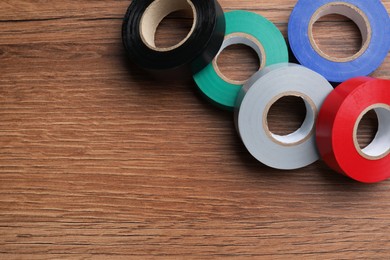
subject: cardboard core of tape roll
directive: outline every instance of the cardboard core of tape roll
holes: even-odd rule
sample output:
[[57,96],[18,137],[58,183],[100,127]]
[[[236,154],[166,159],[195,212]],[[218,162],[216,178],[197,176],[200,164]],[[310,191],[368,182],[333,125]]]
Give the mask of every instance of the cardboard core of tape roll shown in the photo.
[[[154,0],[147,8],[142,16],[140,24],[140,35],[143,42],[150,48],[156,51],[164,52],[173,50],[181,46],[187,41],[194,31],[197,21],[197,15],[196,9],[192,2],[188,0]],[[193,23],[190,31],[185,38],[175,45],[170,47],[162,48],[156,47],[155,38],[156,32],[159,25],[165,17],[172,13],[176,11],[180,11],[182,10],[190,13],[193,19]]]
[[260,62],[259,70],[265,67],[266,63],[266,57],[264,48],[262,44],[254,37],[248,34],[244,33],[233,33],[226,36],[224,41],[217,55],[213,60],[212,64],[217,74],[221,78],[226,82],[236,85],[244,85],[247,80],[242,81],[238,81],[230,79],[223,74],[220,70],[217,63],[219,56],[223,51],[225,49],[230,46],[235,45],[242,44],[247,46],[253,49],[256,53]]
[[[361,113],[356,123],[355,124],[353,136],[355,147],[359,154],[365,158],[371,160],[378,160],[383,158],[390,154],[390,106],[385,104],[377,104],[369,107]],[[370,110],[374,110],[376,112],[378,119],[378,131],[376,135],[370,144],[366,148],[362,149],[360,147],[357,136],[358,127],[362,119]]]
[[[370,44],[372,35],[372,31],[371,26],[367,17],[364,12],[354,5],[348,3],[342,2],[333,2],[323,6],[316,11],[311,18],[309,25],[308,32],[309,38],[312,46],[316,51],[320,55],[325,58],[331,61],[338,62],[349,62],[354,60],[361,56],[368,48]],[[360,50],[352,56],[345,58],[339,58],[333,57],[323,52],[319,47],[315,41],[313,35],[313,27],[316,22],[321,18],[325,16],[331,14],[336,14],[344,16],[348,18],[354,22],[358,27],[361,33],[362,37],[362,46]]]
[[[266,133],[270,138],[274,142],[283,146],[294,146],[303,143],[309,139],[314,133],[314,128],[317,115],[318,112],[316,106],[310,97],[302,93],[296,92],[285,92],[273,98],[267,105],[263,115],[263,127]],[[290,96],[297,97],[302,99],[304,101],[306,109],[306,116],[300,128],[294,132],[290,134],[282,136],[274,134],[270,131],[267,118],[268,118],[269,111],[273,104],[274,104],[282,98],[284,97],[288,97]]]

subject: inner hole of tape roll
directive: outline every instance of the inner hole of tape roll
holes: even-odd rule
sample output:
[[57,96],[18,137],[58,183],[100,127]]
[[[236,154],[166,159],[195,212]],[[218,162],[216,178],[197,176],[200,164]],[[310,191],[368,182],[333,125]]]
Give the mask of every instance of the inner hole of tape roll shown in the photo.
[[[252,36],[246,34],[240,33],[237,33],[226,36],[224,41],[221,47],[219,52],[213,61],[213,65],[216,72],[223,80],[232,84],[241,85],[245,84],[248,78],[254,74],[257,71],[265,67],[266,58],[265,56],[264,49],[260,42]],[[236,54],[245,54],[242,48],[243,46],[248,47],[255,52],[257,58],[256,63],[253,63],[253,59],[251,59],[246,55],[241,55],[242,59],[236,58]],[[227,49],[231,49],[235,51],[234,55],[231,55],[233,58],[226,57],[226,59],[223,54],[227,53]],[[238,72],[243,72],[240,74],[245,74],[246,78],[244,79],[232,79],[233,76],[237,77],[240,76]],[[221,70],[222,68],[224,72],[228,71],[230,75],[227,77]],[[229,68],[225,68],[224,63],[229,64]],[[233,60],[230,62],[222,62],[225,60]]]
[[[184,44],[192,34],[195,28],[196,24],[196,10],[192,2],[188,0],[155,0],[149,5],[142,16],[140,24],[140,35],[143,42],[150,48],[154,50],[163,52],[172,50],[177,48]],[[166,47],[158,47],[156,44],[156,35],[157,29],[163,20],[169,15],[178,11],[182,14],[185,14],[186,18],[191,19],[192,23],[191,28],[185,38],[177,41],[177,43],[172,46]],[[175,39],[175,35],[168,35],[171,39]]]
[[[270,107],[267,114],[267,124],[271,137],[283,145],[293,145],[304,141],[312,134],[315,122],[316,113],[313,102],[309,98],[296,95],[286,95],[277,99]],[[288,127],[290,133],[282,135],[280,134],[276,134],[274,128],[282,129]],[[272,126],[271,117],[278,118],[279,125]],[[285,109],[279,109],[283,106],[291,109],[283,114],[286,114],[284,115],[279,114]],[[280,119],[287,116],[287,119]],[[295,126],[292,131],[291,126]],[[297,125],[298,129],[296,131]]]
[[[366,51],[369,46],[371,39],[371,27],[367,17],[362,10],[351,4],[343,2],[333,2],[319,8],[316,13],[312,16],[310,24],[309,32],[309,36],[311,43],[313,47],[320,55],[329,60],[337,62],[346,62],[351,61],[359,57]],[[313,32],[314,24],[322,18],[329,15],[338,15],[343,16],[349,19],[356,24],[360,32],[362,41],[357,51],[348,57],[338,57],[332,56],[327,53],[319,47],[314,37]],[[333,33],[328,29],[329,32],[327,36],[329,38],[333,38],[329,34]],[[348,42],[352,41],[357,42],[353,39],[348,39]],[[344,40],[343,48],[345,49],[345,42]],[[329,25],[326,26],[329,28]]]
[[[383,105],[378,107],[373,107],[363,112],[356,124],[355,130],[354,137],[355,144],[358,151],[360,153],[365,157],[372,160],[378,159],[382,158],[390,153],[390,106]],[[377,131],[374,138],[372,140],[365,148],[361,137],[362,133],[362,128],[367,128],[367,122],[374,121],[374,128],[375,126],[375,120],[377,117]],[[373,111],[376,113],[376,118],[373,119],[372,115]],[[370,133],[366,132],[362,134],[366,136]]]
[[363,116],[359,123],[357,130],[357,139],[360,149],[362,150],[368,146],[374,139],[378,131],[378,118],[376,113],[375,110],[370,110]]

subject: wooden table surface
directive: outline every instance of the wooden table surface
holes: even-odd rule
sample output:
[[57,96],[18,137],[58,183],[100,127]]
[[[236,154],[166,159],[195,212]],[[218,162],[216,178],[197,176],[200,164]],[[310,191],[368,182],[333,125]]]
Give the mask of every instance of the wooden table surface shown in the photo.
[[[286,172],[267,168],[250,156],[236,134],[231,113],[218,110],[201,98],[191,78],[166,84],[153,79],[149,75],[129,64],[121,43],[121,27],[122,19],[130,0],[73,0],[57,1],[35,0],[1,0],[0,5],[0,259],[81,259],[178,258],[253,257],[267,259],[390,259],[390,181],[374,185],[359,184],[337,174],[320,162],[300,170]],[[334,55],[346,55],[358,46],[360,37],[354,26],[342,19],[330,17],[319,22],[316,28],[320,44],[331,49]],[[275,23],[286,36],[287,20],[296,0],[248,1],[220,0],[224,10],[244,9],[260,13]],[[231,77],[245,77],[249,70],[232,66],[232,61],[239,61],[243,68],[252,68],[256,64],[249,51],[232,49],[221,58],[225,72]],[[286,131],[286,115],[280,112],[289,102],[276,108],[273,123],[277,130]],[[373,76],[390,79],[390,56]],[[368,125],[361,135],[369,139],[371,129]],[[390,1],[382,1],[389,12]]]

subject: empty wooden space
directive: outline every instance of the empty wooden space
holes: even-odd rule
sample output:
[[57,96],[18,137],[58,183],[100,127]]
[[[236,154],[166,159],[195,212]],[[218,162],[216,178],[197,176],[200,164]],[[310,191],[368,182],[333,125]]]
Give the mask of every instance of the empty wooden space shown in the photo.
[[[359,184],[333,172],[322,161],[305,168],[288,172],[270,169],[253,159],[242,144],[235,130],[232,114],[215,108],[202,98],[191,78],[165,83],[155,79],[129,63],[121,43],[121,24],[130,0],[73,0],[57,1],[35,0],[1,0],[0,5],[0,259],[60,259],[199,258],[253,257],[267,259],[386,259],[390,258],[390,181],[374,185]],[[318,42],[333,55],[350,55],[359,45],[360,37],[354,25],[339,17],[329,17],[320,21],[315,28]],[[286,36],[288,18],[297,0],[249,1],[219,0],[225,11],[243,9],[261,14],[276,24]],[[238,48],[229,50],[222,56],[220,62],[224,72],[231,77],[247,78],[247,70],[255,70],[256,61],[250,51]],[[279,132],[298,125],[299,108],[287,102],[273,110],[273,127]],[[390,79],[390,56],[372,76]],[[367,141],[372,135],[372,129],[367,124],[360,134]],[[382,1],[390,12],[390,0]]]

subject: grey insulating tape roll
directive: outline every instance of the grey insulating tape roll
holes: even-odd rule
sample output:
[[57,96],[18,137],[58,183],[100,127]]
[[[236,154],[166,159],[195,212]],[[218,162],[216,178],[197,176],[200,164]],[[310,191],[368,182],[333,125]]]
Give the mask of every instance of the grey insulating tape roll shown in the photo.
[[[123,24],[122,31],[122,37],[123,43],[129,57],[135,64],[144,69],[151,71],[164,73],[168,71],[173,72],[179,77],[181,73],[190,71],[193,75],[208,65],[218,52],[223,42],[225,30],[225,20],[223,10],[216,0],[203,1],[205,0],[133,0],[126,13]],[[160,48],[155,45],[155,34],[158,26],[165,17],[171,13],[180,10],[188,11],[190,19],[193,18],[192,28],[188,34],[182,41],[175,45],[168,48]]]
[[[235,115],[237,129],[244,144],[250,153],[258,160],[264,164],[273,168],[287,170],[302,168],[318,160],[319,156],[316,146],[315,139],[315,124],[319,109],[328,95],[332,92],[333,88],[327,80],[317,73],[299,65],[286,63],[282,63],[267,67],[253,75],[240,91],[237,101]],[[281,98],[286,96],[296,96],[302,98],[305,103],[307,113],[304,121],[301,127],[295,132],[289,135],[283,136],[275,135],[269,130],[267,118],[269,110],[273,104]]]

